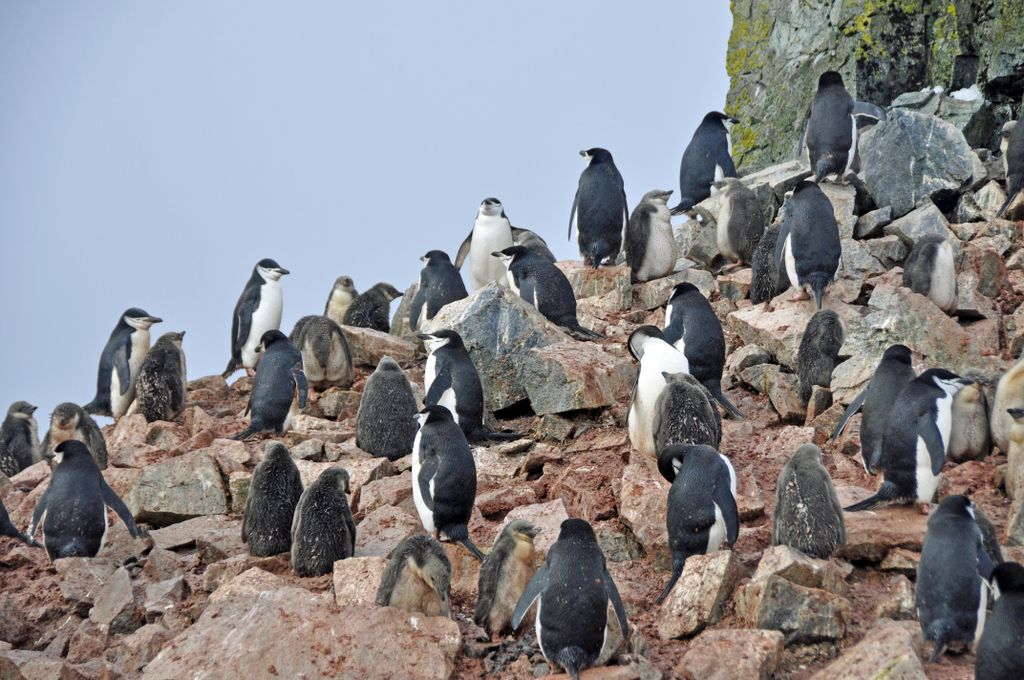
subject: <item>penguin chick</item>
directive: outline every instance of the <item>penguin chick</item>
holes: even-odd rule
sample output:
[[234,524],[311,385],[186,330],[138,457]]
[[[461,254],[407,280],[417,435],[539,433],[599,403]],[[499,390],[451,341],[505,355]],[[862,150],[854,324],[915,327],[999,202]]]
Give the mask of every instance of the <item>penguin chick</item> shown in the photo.
[[934,645],[930,661],[935,662],[950,644],[970,644],[978,641],[985,623],[988,583],[993,568],[983,544],[982,535],[975,521],[973,504],[966,496],[954,495],[944,499],[929,518],[917,573],[916,604],[921,628],[925,639]]
[[358,448],[374,456],[396,460],[411,453],[418,428],[414,419],[418,409],[417,402],[408,379],[397,363],[389,357],[383,356],[373,373],[366,380],[356,419],[356,444]]
[[691,375],[686,373],[666,373],[662,373],[666,385],[657,398],[654,412],[653,433],[657,452],[663,451],[668,446],[674,444],[703,444],[717,449],[721,441],[721,416],[713,405],[711,393]]
[[136,388],[137,411],[145,417],[147,422],[174,420],[184,409],[186,398],[186,367],[185,356],[181,346],[185,331],[164,333],[148,352],[140,370]]
[[10,519],[7,510],[2,501],[0,501],[0,536],[7,536],[21,541],[31,546],[42,548],[43,546],[16,529]]
[[639,362],[637,377],[632,395],[627,419],[630,442],[634,449],[645,455],[656,457],[658,453],[654,436],[654,427],[658,398],[666,387],[665,374],[689,373],[689,364],[686,356],[666,341],[662,331],[655,326],[648,325],[637,328],[630,336],[627,344],[630,352]]
[[38,432],[38,427],[34,414],[37,407],[25,401],[16,401],[10,406],[0,429],[0,472],[10,477],[33,464],[41,460],[41,448]]
[[340,326],[344,323],[344,316],[351,303],[359,294],[350,276],[339,276],[335,281],[326,303],[323,314]]
[[881,108],[871,103],[854,101],[846,89],[841,75],[834,71],[826,71],[819,78],[817,90],[812,101],[810,113],[804,135],[809,159],[815,182],[820,182],[829,177],[836,177],[841,183],[845,183],[844,176],[851,168],[857,149],[857,134],[856,115],[885,121],[886,113]]
[[42,455],[48,459],[54,458],[56,447],[65,441],[76,440],[85,444],[100,469],[106,469],[108,461],[108,453],[104,438],[96,422],[79,406],[70,402],[65,402],[58,405],[51,414],[50,427],[42,442]]
[[130,308],[121,315],[101,354],[97,377],[97,390],[94,399],[83,407],[87,413],[119,418],[126,413],[135,396],[135,385],[141,365],[149,349],[151,325],[163,321],[138,308]]
[[975,677],[979,680],[1017,680],[1024,676],[1024,583],[1024,566],[1011,562],[1005,562],[995,567],[992,576],[995,603],[977,645],[975,664]]
[[[446,304],[469,297],[458,270],[452,263],[446,252],[432,249],[419,259],[425,263],[420,273],[419,285],[410,308],[409,317],[410,328],[415,331],[427,320],[431,320]],[[486,258],[493,261],[488,251]],[[504,273],[499,265],[499,275]],[[500,280],[504,282],[504,277],[500,275]]]
[[841,242],[833,207],[829,199],[815,183],[804,180],[795,187],[792,197],[787,199],[787,204],[791,204],[781,225],[775,252],[776,269],[780,271],[785,268],[791,284],[800,291],[796,299],[805,299],[808,289],[813,292],[817,309],[820,309],[825,289],[833,283],[841,263]]
[[443,548],[437,540],[429,536],[416,535],[406,539],[396,547],[384,571],[376,594],[375,603],[379,606],[390,606],[414,613],[420,613],[427,616],[439,616],[450,617],[450,594],[451,564]]
[[259,557],[265,557],[291,551],[291,529],[296,507],[303,492],[301,476],[287,448],[279,442],[269,442],[266,447],[264,457],[254,470],[246,500],[242,522],[241,540],[248,545],[250,554]]
[[587,160],[587,166],[581,174],[573,203],[569,228],[570,239],[573,227],[577,229],[579,251],[585,266],[598,267],[606,261],[614,262],[622,248],[622,237],[628,222],[628,210],[622,177],[617,168],[610,152],[602,148],[592,148],[578,152]]
[[843,325],[835,311],[825,309],[817,311],[809,321],[802,337],[798,352],[797,360],[801,402],[806,406],[810,398],[813,386],[830,388],[832,373],[838,361],[839,352],[845,338]]
[[678,246],[674,237],[667,202],[673,191],[654,190],[646,193],[631,214],[627,225],[625,249],[626,261],[630,267],[632,282],[644,282],[670,275],[674,271],[678,253]]
[[765,230],[763,212],[760,201],[754,192],[738,179],[730,177],[721,180],[722,206],[716,221],[717,244],[720,253],[725,257],[738,262],[749,264]]
[[680,203],[670,211],[675,215],[683,213],[710,196],[715,182],[728,177],[736,177],[737,173],[731,154],[730,128],[738,121],[723,113],[714,110],[705,115],[686,148],[681,159],[679,179],[680,185]]
[[957,274],[952,245],[942,236],[925,236],[918,240],[905,261],[901,284],[916,293],[926,296],[948,315],[956,313],[957,297]]
[[992,407],[992,415],[990,423],[990,430],[993,443],[1003,452],[1009,454],[1010,450],[1010,436],[1014,423],[1014,419],[1010,413],[1010,409],[1024,409],[1024,357],[1022,357],[1001,377],[998,383]]
[[352,384],[355,377],[351,353],[347,340],[340,326],[328,316],[311,315],[299,318],[289,337],[290,341],[301,352],[303,369],[310,388],[321,391],[334,387],[349,388]]
[[302,368],[302,355],[280,330],[271,330],[264,334],[259,350],[263,357],[259,363],[253,383],[252,391],[244,413],[251,414],[250,426],[232,438],[242,440],[262,432],[271,431],[279,435],[288,431],[293,414],[307,405],[308,386]]
[[231,357],[222,376],[227,379],[237,368],[244,368],[251,373],[260,360],[259,347],[265,333],[272,330],[279,330],[283,311],[283,297],[279,279],[290,272],[271,259],[265,257],[256,264],[235,306],[232,319],[231,342]]
[[773,545],[788,545],[812,557],[828,560],[845,542],[845,526],[843,513],[829,474],[822,463],[820,449],[811,443],[799,447],[784,467],[778,478],[772,541]]
[[953,422],[947,455],[949,460],[956,463],[961,463],[971,460],[982,460],[991,450],[991,442],[989,426],[988,405],[983,386],[977,383],[971,383],[959,391],[954,398],[952,409]]
[[780,229],[779,224],[773,224],[764,231],[751,257],[751,278],[750,299],[753,304],[767,303],[775,297],[785,292],[791,286],[785,269],[778,269],[774,257],[774,252]]
[[[996,216],[1002,218],[1009,207],[1013,203],[1017,196],[1024,187],[1024,127],[1018,120],[1013,125],[1007,137],[1003,151],[1007,185],[1006,200],[1000,208]],[[1016,218],[1020,215],[1011,215],[1010,217]]]
[[390,303],[404,294],[387,283],[378,283],[354,299],[344,316],[344,325],[369,328],[385,333],[390,332]]
[[334,562],[353,556],[356,542],[356,528],[346,495],[349,491],[349,474],[344,468],[334,466],[327,469],[303,492],[297,503],[291,525],[291,563],[296,574],[305,577],[320,576],[332,572]]
[[511,622],[515,607],[534,573],[534,539],[541,530],[525,520],[515,520],[504,528],[480,567],[478,590],[479,594],[473,620],[484,629],[492,639],[512,630]]

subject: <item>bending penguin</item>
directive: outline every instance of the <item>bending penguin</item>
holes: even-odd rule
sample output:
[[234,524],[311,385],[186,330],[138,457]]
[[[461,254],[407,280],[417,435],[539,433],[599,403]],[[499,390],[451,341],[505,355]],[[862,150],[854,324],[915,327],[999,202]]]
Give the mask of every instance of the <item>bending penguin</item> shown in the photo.
[[628,431],[632,446],[642,454],[656,457],[657,452],[654,429],[658,399],[667,386],[665,374],[689,373],[689,364],[685,355],[666,342],[660,329],[651,325],[638,327],[630,336],[628,342],[629,352],[640,362],[628,414]]
[[310,390],[325,390],[333,386],[347,388],[351,386],[355,377],[351,351],[344,333],[339,325],[327,315],[311,315],[300,318],[296,323],[289,337],[290,342],[301,352],[303,368]]
[[815,183],[805,180],[796,185],[791,199],[787,201],[791,206],[786,219],[782,221],[775,251],[777,272],[785,268],[790,281],[800,292],[794,299],[807,299],[807,289],[814,293],[817,310],[821,308],[821,302],[825,289],[834,282],[841,263],[841,245],[838,227],[830,200]]
[[222,375],[226,378],[239,368],[244,368],[251,376],[260,358],[258,352],[258,348],[265,333],[271,330],[279,330],[283,309],[283,300],[280,278],[290,273],[273,260],[266,257],[257,263],[236,304],[232,319],[231,342],[231,359]]
[[607,634],[608,625],[607,610],[610,600],[624,636],[628,636],[627,616],[616,587],[607,569],[606,562],[591,525],[583,519],[568,519],[562,522],[558,539],[550,549],[544,563],[529,582],[515,609],[512,620],[512,629],[517,629],[530,608],[537,602],[535,627],[538,644],[546,660],[563,668],[573,680],[577,680],[581,671],[591,666],[599,659]]
[[481,565],[478,582],[478,597],[473,620],[484,629],[492,639],[512,630],[511,623],[515,608],[533,574],[534,539],[541,530],[525,520],[519,519],[511,522],[503,530]]
[[930,234],[919,239],[905,261],[901,284],[916,293],[927,297],[949,316],[956,312],[957,302],[957,274],[952,245],[944,237]]
[[581,174],[573,203],[569,229],[570,239],[573,228],[577,229],[579,251],[586,266],[597,268],[606,261],[614,262],[621,249],[623,236],[628,222],[628,210],[622,177],[614,163],[611,153],[604,148],[592,148],[578,152],[587,160],[588,165]]
[[308,385],[303,370],[302,355],[280,330],[270,330],[265,333],[259,346],[259,351],[263,355],[254,379],[249,401],[243,414],[251,414],[250,425],[232,438],[242,440],[260,432],[271,431],[279,435],[288,431],[293,413],[307,405]]
[[1024,619],[1024,566],[1011,562],[1005,562],[995,567],[992,578],[995,602],[976,648],[975,673],[976,680],[1017,680],[1024,676],[1024,628],[1021,624]]
[[70,402],[65,402],[58,405],[51,414],[50,427],[42,442],[42,455],[48,459],[52,459],[59,444],[69,440],[77,440],[86,445],[100,469],[107,469],[108,453],[104,438],[96,422],[79,406]]
[[375,604],[379,606],[390,606],[414,613],[420,613],[427,616],[451,616],[450,597],[451,565],[443,546],[434,538],[421,534],[407,538],[396,547],[382,575],[375,598]]
[[526,247],[543,258],[553,263],[555,259],[542,238],[532,231],[512,226],[500,201],[496,198],[490,197],[482,201],[471,232],[461,245],[456,256],[455,268],[460,270],[467,257],[471,259],[469,274],[470,282],[476,291],[492,281],[508,287],[503,267],[491,257],[491,253],[517,245]]
[[[447,304],[468,297],[466,288],[458,271],[445,251],[431,250],[419,259],[425,263],[421,270],[418,290],[413,299],[409,314],[410,329],[415,331],[426,321],[432,319]],[[499,270],[500,274],[504,274],[504,267],[488,254],[487,258]],[[506,277],[500,276],[499,280],[504,282]]]
[[722,441],[721,417],[714,405],[714,399],[705,386],[688,373],[671,373],[663,372],[666,385],[656,400],[652,430],[656,451],[662,451],[671,444],[704,444],[717,449]]
[[129,308],[121,316],[102,351],[98,369],[96,394],[92,401],[83,407],[87,413],[119,418],[126,413],[135,396],[135,383],[150,343],[150,326],[163,321],[139,308]]
[[736,177],[737,173],[731,154],[730,129],[737,121],[724,113],[713,111],[706,114],[694,134],[683,154],[680,166],[680,203],[671,210],[672,214],[681,214],[707,198],[711,195],[714,183],[725,178]]
[[883,121],[887,116],[882,108],[870,103],[854,101],[846,89],[841,75],[834,71],[828,71],[819,76],[818,87],[811,104],[810,113],[805,131],[805,138],[809,161],[817,183],[828,177],[834,177],[845,184],[844,176],[850,169],[856,155],[857,145],[857,129],[856,116],[863,116]]
[[645,194],[630,216],[626,232],[625,253],[627,262],[631,270],[632,282],[644,282],[667,276],[673,272],[678,258],[678,248],[672,228],[667,202],[673,191],[654,190]]
[[125,504],[110,487],[103,477],[87,447],[79,441],[69,439],[56,447],[57,464],[52,473],[50,484],[36,506],[27,534],[31,538],[41,525],[43,534],[43,542],[51,561],[67,557],[95,557],[104,544],[108,523],[106,508],[111,508],[123,521],[134,539],[138,533],[133,517]]

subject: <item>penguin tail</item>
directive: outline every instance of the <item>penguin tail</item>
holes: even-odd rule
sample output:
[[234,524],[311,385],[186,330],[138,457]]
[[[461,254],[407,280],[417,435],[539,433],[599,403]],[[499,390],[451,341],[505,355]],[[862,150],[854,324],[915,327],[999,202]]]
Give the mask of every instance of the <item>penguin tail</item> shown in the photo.
[[1024,186],[1024,177],[1017,176],[1011,181],[1008,177],[1007,186],[1007,198],[996,213],[996,218],[1001,218],[1012,202],[1013,202]]
[[822,300],[825,289],[831,282],[830,277],[823,272],[813,272],[808,277],[808,282],[814,294],[817,310],[820,310],[822,306]]
[[680,203],[670,209],[670,215],[679,215],[684,213],[693,207],[693,200],[688,197],[681,197]]
[[52,560],[71,557],[93,557],[82,543],[77,539],[72,539],[64,545],[52,556]]
[[949,643],[954,638],[954,627],[952,621],[945,618],[933,621],[927,628],[925,638],[933,642],[933,648],[928,662],[936,662],[946,649]]
[[225,380],[240,367],[240,362],[236,358],[232,357],[229,361],[225,370],[221,375]]
[[735,419],[744,421],[745,417],[729,399],[725,395],[721,388],[720,382],[714,381],[709,381],[713,383],[709,386],[709,390],[715,398],[728,413]]
[[588,666],[588,656],[584,650],[577,646],[569,646],[560,650],[555,656],[554,661],[565,670],[572,680],[579,680],[580,676],[580,671]]
[[820,183],[830,173],[834,159],[832,154],[826,154],[818,159],[814,169],[815,179],[815,183]]
[[604,338],[605,336],[597,332],[585,328],[575,321],[571,321],[561,326],[562,328],[568,331],[570,335],[579,340],[586,341],[590,341]]
[[444,532],[452,541],[460,543],[470,551],[478,560],[482,562],[485,556],[469,538],[468,527],[464,524],[460,525],[454,525],[445,529]]
[[265,430],[262,423],[254,419],[246,429],[231,437],[231,439],[241,441],[249,438]]
[[685,563],[685,559],[679,560],[674,559],[672,573],[668,582],[661,593],[655,601],[655,605],[660,605],[669,594],[676,583],[681,576]]
[[92,415],[111,416],[110,408],[100,403],[100,398],[98,396],[82,407],[85,412]]
[[889,505],[904,500],[891,482],[885,481],[881,486],[875,495],[845,508],[844,511],[849,512],[855,512],[869,510],[881,505]]

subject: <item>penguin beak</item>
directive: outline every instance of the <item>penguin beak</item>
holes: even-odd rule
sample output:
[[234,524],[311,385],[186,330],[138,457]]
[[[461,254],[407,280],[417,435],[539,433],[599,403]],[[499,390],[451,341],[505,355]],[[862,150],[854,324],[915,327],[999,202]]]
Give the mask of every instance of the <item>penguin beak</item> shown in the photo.
[[150,316],[145,319],[147,321],[151,324],[161,323],[163,321],[161,318],[157,317]]
[[586,150],[581,150],[580,149],[579,154],[582,157],[586,157],[587,155],[587,154]]
[[434,336],[427,334],[417,334],[417,337],[421,340],[425,342],[431,340],[435,337]]
[[282,275],[286,275],[290,274],[290,271],[282,267],[280,267],[275,270]]
[[540,528],[536,526],[532,526],[527,529],[525,529],[523,533],[524,533],[532,538],[537,536],[540,532]]
[[496,257],[499,258],[503,257],[503,253],[499,251],[493,251],[491,254],[492,257]]
[[737,118],[731,117],[730,119],[729,117],[729,122],[734,125],[740,122]]

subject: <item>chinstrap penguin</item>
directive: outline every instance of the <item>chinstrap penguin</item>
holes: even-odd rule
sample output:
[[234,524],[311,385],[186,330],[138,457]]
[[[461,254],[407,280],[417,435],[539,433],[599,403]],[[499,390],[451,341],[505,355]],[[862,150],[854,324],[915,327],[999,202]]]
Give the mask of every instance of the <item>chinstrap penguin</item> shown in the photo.
[[[419,286],[411,305],[409,315],[409,325],[411,330],[417,330],[425,320],[430,320],[447,304],[468,297],[466,288],[458,271],[445,251],[431,250],[419,259],[425,263],[420,273]],[[483,256],[500,271],[499,282],[505,282],[504,267],[491,256],[489,250]]]
[[92,401],[83,407],[87,413],[119,418],[126,413],[135,396],[135,382],[150,345],[150,326],[163,321],[138,308],[130,308],[121,315],[101,354],[97,377],[97,391]]
[[830,476],[821,459],[821,450],[813,444],[806,444],[799,447],[784,467],[778,478],[772,537],[772,545],[787,545],[815,558],[828,559],[845,544],[846,536],[843,512]]
[[[1006,173],[1007,189],[1006,193],[1007,198],[997,213],[997,217],[1002,217],[1024,187],[1024,126],[1018,120],[1013,126],[1006,140],[1003,155]],[[1018,214],[1011,217],[1020,218]]]
[[730,128],[738,121],[724,113],[713,111],[705,115],[684,152],[681,160],[679,177],[680,185],[680,202],[672,210],[672,214],[681,214],[710,196],[715,182],[727,178],[737,177],[737,173],[731,154]]
[[37,407],[25,401],[16,401],[10,406],[0,429],[0,472],[10,477],[42,459],[37,421],[34,416]]
[[579,250],[585,266],[598,267],[607,261],[613,263],[621,250],[623,237],[628,221],[628,210],[622,177],[617,168],[609,151],[601,148],[592,148],[578,152],[587,160],[587,166],[581,174],[570,217],[569,238],[576,227]]
[[667,385],[665,374],[689,373],[689,364],[685,355],[664,340],[662,331],[654,326],[648,325],[637,328],[629,337],[628,348],[633,357],[637,359],[639,364],[627,418],[629,438],[634,449],[645,455],[657,457],[657,450],[654,435],[654,424],[658,399]]
[[512,631],[511,623],[515,607],[534,573],[534,539],[541,530],[527,521],[522,519],[512,521],[503,530],[481,565],[478,582],[478,597],[473,620],[484,629],[492,639]]
[[705,386],[688,373],[662,373],[666,385],[657,398],[654,411],[653,434],[656,451],[662,451],[671,444],[702,444],[718,449],[722,435],[720,414],[714,405],[713,397]]
[[653,190],[645,194],[630,216],[626,233],[625,250],[626,260],[631,270],[632,282],[644,282],[670,275],[674,270],[678,254],[678,247],[673,232],[667,202],[673,191]]
[[145,418],[147,422],[174,420],[184,409],[186,398],[186,363],[182,345],[185,331],[166,333],[160,336],[148,353],[141,367],[136,385],[136,408]]
[[344,318],[344,325],[369,328],[385,333],[390,332],[390,303],[404,294],[389,284],[381,282],[376,284],[353,300],[346,312]]
[[251,414],[250,426],[233,437],[238,441],[262,432],[271,431],[279,435],[288,431],[293,414],[307,405],[308,386],[303,370],[302,355],[280,330],[270,330],[265,333],[258,348],[262,357],[257,368],[249,400],[244,414]]
[[345,313],[353,301],[359,294],[351,277],[347,276],[339,276],[335,281],[326,303],[323,314],[339,325],[343,325]]
[[322,391],[332,387],[347,388],[351,386],[355,377],[351,351],[344,333],[339,325],[327,315],[313,315],[300,318],[288,338],[299,351],[302,357],[303,370],[310,389]]
[[231,342],[231,359],[222,375],[226,378],[239,368],[244,368],[251,375],[260,359],[258,349],[265,333],[271,330],[279,330],[283,311],[283,297],[279,279],[290,272],[271,259],[265,257],[256,264],[235,306],[232,319]]
[[1024,566],[1013,562],[1007,562],[997,565],[992,574],[994,604],[976,648],[975,671],[976,680],[1018,680],[1024,676]]
[[106,469],[108,461],[108,452],[104,438],[96,422],[79,406],[70,402],[65,402],[58,405],[51,414],[50,425],[42,444],[42,456],[48,459],[52,459],[59,444],[69,440],[77,440],[86,445],[99,468]]
[[418,410],[417,402],[408,379],[397,363],[389,357],[383,356],[373,373],[366,380],[356,418],[356,446],[374,456],[396,460],[411,453],[417,430],[415,418]]
[[388,606],[427,616],[451,617],[450,598],[451,564],[443,547],[435,538],[424,535],[416,535],[406,539],[396,547],[382,575],[375,598],[375,605]]
[[846,89],[841,75],[834,71],[826,71],[819,77],[817,90],[813,98],[804,135],[811,169],[814,173],[815,182],[820,182],[827,177],[834,177],[843,182],[844,175],[849,171],[856,155],[857,147],[857,125],[856,116],[863,116],[879,120],[887,118],[884,110],[871,103],[854,101]]
[[780,232],[776,243],[775,256],[777,272],[785,268],[792,286],[801,291],[795,299],[805,299],[807,289],[813,292],[819,310],[825,289],[834,282],[841,263],[841,243],[838,227],[830,200],[815,183],[805,180],[797,184],[791,199],[786,199],[791,205],[784,220],[780,224]]
[[348,472],[341,467],[333,466],[323,471],[315,481],[304,490],[296,505],[291,527],[291,563],[296,574],[305,577],[320,576],[331,572],[334,562],[353,556],[356,542],[356,529],[347,498],[350,483]]
[[303,492],[303,487],[299,471],[287,448],[279,442],[271,442],[266,445],[264,457],[253,472],[243,514],[241,534],[242,542],[248,544],[249,553],[254,556],[265,557],[291,551],[291,529],[296,507]]
[[844,327],[838,315],[832,310],[824,309],[816,312],[809,321],[804,331],[798,351],[797,362],[801,403],[807,405],[814,386],[830,388],[832,372],[839,362],[838,357],[845,338]]
[[751,276],[750,299],[753,304],[768,304],[772,299],[788,290],[791,285],[785,267],[779,268],[775,260],[775,249],[780,229],[779,224],[773,224],[764,231],[751,257]]
[[726,178],[720,182],[722,197],[720,210],[716,220],[716,238],[719,251],[722,256],[735,262],[749,264],[765,230],[764,216],[761,204],[755,193],[737,178]]
[[930,299],[943,311],[950,315],[956,312],[957,304],[957,273],[952,245],[944,237],[932,235],[920,238],[914,246],[904,264],[902,279],[903,286]]

